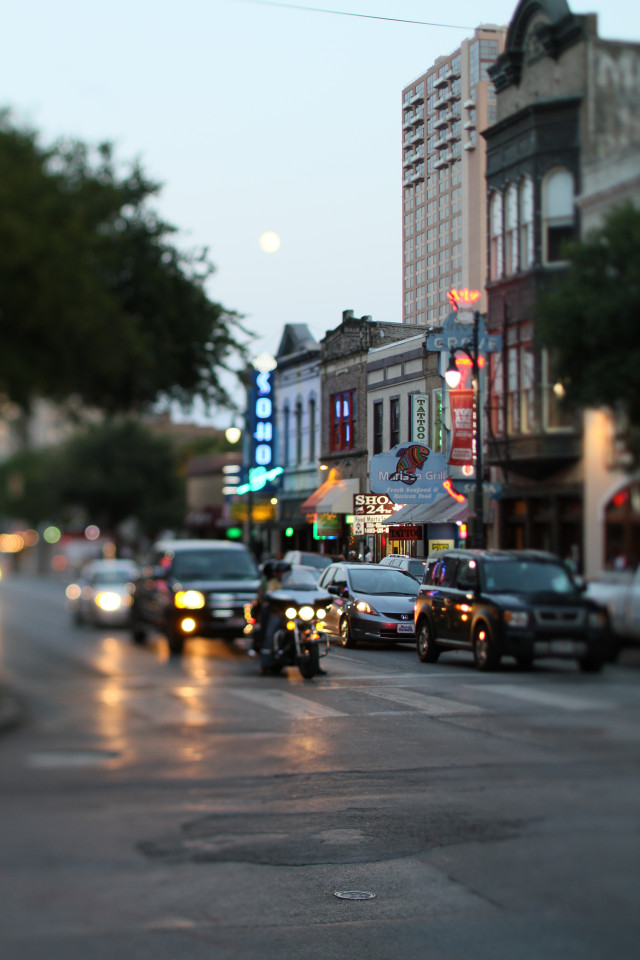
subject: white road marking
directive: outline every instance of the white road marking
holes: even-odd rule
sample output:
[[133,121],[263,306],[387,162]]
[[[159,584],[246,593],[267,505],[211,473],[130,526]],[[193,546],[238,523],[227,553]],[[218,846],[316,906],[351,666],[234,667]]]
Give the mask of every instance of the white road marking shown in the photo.
[[312,700],[283,691],[273,690],[248,690],[232,689],[232,693],[237,696],[273,710],[284,713],[292,717],[302,719],[338,717],[344,717],[349,715],[341,711],[319,704]]
[[588,699],[570,694],[552,692],[522,685],[506,684],[481,684],[475,685],[469,689],[510,697],[528,702],[574,712],[589,711],[596,709],[613,709],[614,705],[610,703]]
[[369,696],[373,696],[407,706],[432,716],[449,716],[459,714],[480,714],[488,711],[484,708],[451,700],[439,698],[409,690],[388,687],[386,688],[370,688],[362,692]]

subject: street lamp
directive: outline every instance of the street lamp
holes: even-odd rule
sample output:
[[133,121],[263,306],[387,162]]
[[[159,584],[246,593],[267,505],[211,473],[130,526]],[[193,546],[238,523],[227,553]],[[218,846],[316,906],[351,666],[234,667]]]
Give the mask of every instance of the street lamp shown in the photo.
[[475,493],[475,513],[471,546],[478,548],[486,547],[484,524],[484,507],[482,437],[482,413],[480,403],[479,329],[481,317],[479,311],[473,310],[473,336],[471,349],[465,346],[458,346],[453,348],[450,353],[448,370],[444,374],[447,385],[452,389],[457,389],[461,381],[461,373],[457,368],[455,362],[455,354],[459,352],[463,353],[470,359],[472,366],[474,407],[475,413],[475,458],[476,462]]

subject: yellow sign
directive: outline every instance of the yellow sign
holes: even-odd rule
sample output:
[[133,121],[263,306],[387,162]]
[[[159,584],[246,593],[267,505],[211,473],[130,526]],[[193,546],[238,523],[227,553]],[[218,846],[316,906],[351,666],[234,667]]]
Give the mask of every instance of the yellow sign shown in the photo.
[[[252,522],[257,523],[261,523],[272,522],[275,517],[275,506],[267,502],[260,502],[252,504]],[[233,521],[237,523],[246,522],[248,518],[248,504],[245,502],[236,502],[231,505],[231,517]]]
[[429,540],[428,545],[429,553],[451,549],[454,547],[454,540],[445,540],[440,539],[436,540]]

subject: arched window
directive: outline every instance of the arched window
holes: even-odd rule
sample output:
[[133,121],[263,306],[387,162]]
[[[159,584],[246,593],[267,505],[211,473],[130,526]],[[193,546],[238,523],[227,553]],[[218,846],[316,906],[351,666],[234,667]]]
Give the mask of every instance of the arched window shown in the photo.
[[288,404],[283,407],[283,433],[282,431],[283,439],[283,466],[287,467],[290,457],[290,447],[289,443],[290,431],[289,416],[290,412]]
[[519,228],[520,236],[519,250],[520,270],[530,269],[534,263],[534,197],[533,182],[531,178],[526,176],[521,183],[520,190]]
[[302,460],[303,433],[302,426],[302,402],[298,399],[295,409],[295,434],[296,438],[295,457],[296,464],[301,464]]
[[567,169],[557,168],[549,173],[544,180],[543,189],[543,229],[544,259],[546,263],[550,264],[563,262],[563,245],[574,237],[574,186],[572,174]]
[[498,279],[502,277],[504,273],[503,252],[503,199],[501,193],[495,192],[491,200],[490,207],[490,237],[491,241],[490,256],[490,273],[491,279]]
[[505,204],[505,271],[506,275],[511,275],[518,272],[519,261],[518,254],[518,188],[516,184],[511,184],[506,191]]
[[316,423],[316,401],[314,397],[310,397],[308,401],[309,444],[308,445],[308,461],[311,462],[315,461],[316,455],[316,432],[317,428]]

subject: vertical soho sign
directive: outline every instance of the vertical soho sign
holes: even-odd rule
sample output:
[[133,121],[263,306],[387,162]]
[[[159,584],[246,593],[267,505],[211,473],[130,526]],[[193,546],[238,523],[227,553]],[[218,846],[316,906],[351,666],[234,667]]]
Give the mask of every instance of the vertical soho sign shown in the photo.
[[275,411],[273,397],[273,371],[262,371],[252,370],[251,400],[249,412],[251,440],[250,468],[257,466],[265,468],[272,466],[275,460],[275,444],[274,417]]

